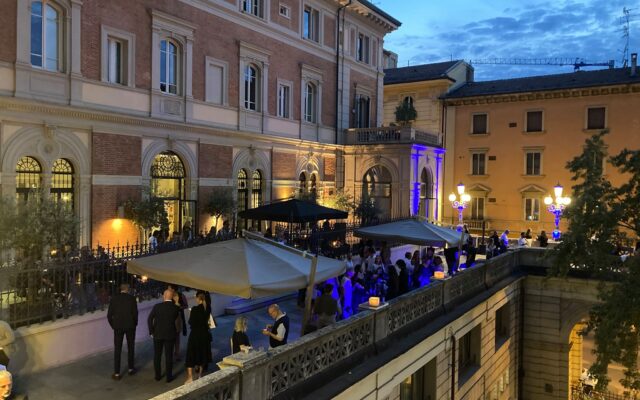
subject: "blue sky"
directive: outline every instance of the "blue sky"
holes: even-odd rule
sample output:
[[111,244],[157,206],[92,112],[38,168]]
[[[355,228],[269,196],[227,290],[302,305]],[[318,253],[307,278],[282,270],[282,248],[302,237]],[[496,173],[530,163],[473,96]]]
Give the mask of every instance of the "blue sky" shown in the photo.
[[[617,66],[621,66],[622,53],[625,43],[620,22],[624,6],[631,9],[630,40],[630,52],[638,52],[640,48],[640,3],[636,0],[558,0],[554,1],[538,0],[513,1],[498,0],[372,0],[375,4],[402,22],[401,28],[386,36],[384,47],[399,54],[399,66],[412,65],[457,59],[469,60],[487,58],[545,58],[554,57],[583,58],[593,63],[614,59]],[[476,80],[504,79],[513,77],[568,72],[574,71],[572,66],[561,67],[504,65],[475,65]]]

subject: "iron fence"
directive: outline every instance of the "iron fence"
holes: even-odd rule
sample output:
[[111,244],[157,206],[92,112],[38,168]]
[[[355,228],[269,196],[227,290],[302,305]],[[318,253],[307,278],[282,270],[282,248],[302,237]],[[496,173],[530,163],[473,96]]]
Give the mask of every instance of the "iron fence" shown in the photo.
[[636,400],[640,399],[640,393],[635,393],[617,394],[609,392],[602,392],[594,390],[589,386],[580,384],[571,387],[571,400]]

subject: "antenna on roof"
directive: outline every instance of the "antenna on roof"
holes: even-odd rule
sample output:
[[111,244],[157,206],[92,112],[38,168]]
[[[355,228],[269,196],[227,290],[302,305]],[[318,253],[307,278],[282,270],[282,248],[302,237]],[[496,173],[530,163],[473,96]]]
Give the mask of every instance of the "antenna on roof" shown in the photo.
[[624,49],[622,51],[622,59],[621,63],[623,68],[628,66],[629,54],[630,30],[630,22],[638,15],[630,13],[635,9],[630,9],[624,6],[623,11],[623,15],[619,19],[621,25],[622,37],[624,39],[625,43]]

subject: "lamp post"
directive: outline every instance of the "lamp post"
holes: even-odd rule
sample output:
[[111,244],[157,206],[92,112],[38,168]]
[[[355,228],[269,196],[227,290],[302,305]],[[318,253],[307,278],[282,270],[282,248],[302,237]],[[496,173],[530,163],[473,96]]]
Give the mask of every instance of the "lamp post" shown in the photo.
[[547,210],[554,215],[555,219],[555,228],[552,234],[553,240],[559,240],[561,236],[561,232],[559,228],[560,219],[565,209],[571,202],[571,198],[567,196],[562,196],[563,192],[563,187],[558,183],[554,188],[554,199],[549,195],[544,198],[544,202],[547,207]]
[[449,200],[452,204],[452,207],[458,210],[458,214],[459,224],[462,225],[463,223],[463,211],[468,205],[471,199],[470,195],[465,193],[465,187],[463,183],[459,183],[457,186],[458,196],[452,192],[449,196]]

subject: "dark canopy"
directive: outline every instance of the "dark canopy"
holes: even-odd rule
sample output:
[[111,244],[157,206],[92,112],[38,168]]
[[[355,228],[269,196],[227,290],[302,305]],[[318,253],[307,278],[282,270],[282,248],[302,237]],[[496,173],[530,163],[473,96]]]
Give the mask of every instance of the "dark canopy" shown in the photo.
[[244,219],[262,220],[269,221],[298,223],[313,222],[326,219],[345,219],[349,216],[347,212],[326,207],[314,203],[293,199],[284,201],[276,202],[240,212],[238,216]]

